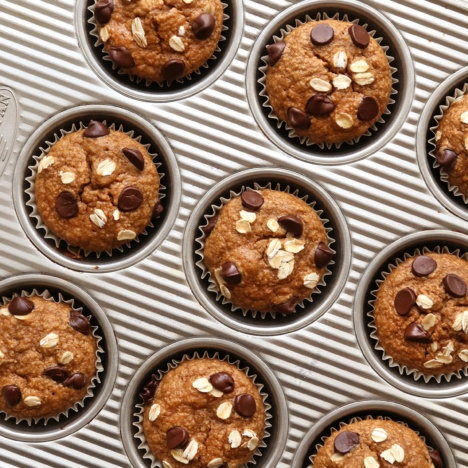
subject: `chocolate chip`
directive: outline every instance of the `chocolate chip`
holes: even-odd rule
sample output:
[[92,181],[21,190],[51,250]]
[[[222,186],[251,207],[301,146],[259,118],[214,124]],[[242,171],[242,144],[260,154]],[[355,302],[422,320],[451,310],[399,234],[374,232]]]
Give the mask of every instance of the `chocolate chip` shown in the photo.
[[91,325],[89,320],[84,315],[77,311],[72,309],[69,315],[69,325],[76,331],[82,334],[87,335],[91,332]]
[[283,303],[274,305],[273,308],[274,311],[284,315],[287,315],[293,313],[298,302],[298,298],[297,296],[293,296],[288,300]]
[[155,394],[160,382],[159,379],[158,381],[156,377],[153,373],[152,378],[150,383],[144,387],[144,391],[140,395],[143,400],[144,404],[151,404]]
[[206,226],[202,227],[201,228],[207,237],[209,236],[215,227],[218,221],[219,217],[218,213],[217,215],[216,213],[213,217],[208,220],[208,224]]
[[424,255],[420,255],[413,261],[412,268],[412,272],[414,276],[420,277],[427,276],[437,269],[437,262],[430,257]]
[[111,132],[110,131],[108,127],[102,123],[97,121],[90,121],[90,122],[88,126],[85,131],[84,131],[82,136],[88,138],[95,138],[102,137],[107,135]]
[[447,274],[443,279],[443,285],[446,292],[451,296],[457,298],[461,298],[465,296],[467,292],[467,288],[465,282],[462,278],[457,275],[453,274]]
[[97,21],[102,25],[106,24],[110,21],[111,17],[114,10],[114,0],[99,0],[95,7],[94,14]]
[[288,118],[289,124],[291,128],[301,130],[305,130],[309,128],[311,124],[310,120],[307,114],[299,109],[291,106],[288,110]]
[[322,268],[328,265],[334,256],[334,252],[324,243],[320,242],[317,247],[314,254],[314,259],[315,263],[318,268]]
[[63,386],[79,390],[83,388],[87,385],[87,378],[84,374],[80,373],[76,373],[63,382]]
[[8,386],[4,386],[2,390],[2,394],[7,404],[11,407],[16,406],[21,400],[22,396],[21,391],[19,387],[15,385],[6,385]]
[[438,162],[440,166],[447,169],[451,169],[455,166],[458,156],[454,151],[448,148],[443,148],[445,149],[438,148],[436,151],[435,155]]
[[331,99],[327,96],[320,95],[316,95],[311,97],[307,103],[305,110],[308,114],[318,118],[322,117],[326,117],[334,111],[335,105]]
[[233,285],[239,284],[241,281],[241,275],[236,265],[231,262],[226,262],[222,267],[221,277],[224,279],[226,283]]
[[399,315],[403,316],[408,314],[415,303],[417,297],[414,291],[410,288],[404,288],[397,293],[394,300],[394,306],[396,310]]
[[245,418],[250,418],[255,414],[256,410],[256,404],[255,400],[252,395],[248,394],[240,394],[235,397],[234,402],[234,410],[241,416]]
[[132,164],[138,169],[143,172],[145,162],[142,154],[139,150],[135,149],[127,148],[123,148],[122,152],[127,158],[130,162]]
[[358,446],[360,441],[360,435],[356,433],[348,431],[345,431],[338,434],[334,441],[334,447],[337,452],[344,455],[350,452]]
[[357,113],[359,120],[364,121],[369,121],[374,120],[378,116],[379,112],[379,106],[375,98],[370,96],[364,96],[359,104]]
[[370,42],[370,37],[367,31],[361,26],[354,24],[348,30],[350,36],[355,46],[361,49],[364,49],[368,47]]
[[49,367],[45,369],[43,373],[45,375],[53,380],[58,383],[62,383],[69,378],[69,374],[67,370],[63,367],[59,366],[52,366],[54,367]]
[[180,59],[170,59],[163,65],[162,70],[162,76],[164,80],[171,81],[179,79],[183,77],[185,72],[185,63]]
[[233,377],[228,373],[224,372],[220,372],[211,375],[209,379],[212,386],[226,394],[231,393],[234,389],[235,383]]
[[321,46],[329,44],[333,40],[334,36],[334,31],[332,27],[326,24],[319,24],[311,29],[310,35],[310,39],[312,43],[316,46]]
[[443,468],[443,464],[442,461],[440,454],[438,450],[434,450],[431,452],[429,452],[430,457],[433,463],[435,468]]
[[126,48],[122,46],[118,47],[113,46],[109,49],[108,53],[112,61],[117,67],[125,69],[129,69],[134,67],[135,63],[132,55],[130,51]]
[[15,297],[8,306],[8,309],[11,314],[17,316],[24,316],[29,314],[35,309],[35,304],[30,300],[26,298],[22,297]]
[[287,215],[279,218],[278,222],[280,226],[295,237],[300,237],[303,232],[303,222],[298,216],[294,215]]
[[64,191],[59,194],[56,199],[55,205],[56,211],[60,217],[67,219],[75,217],[79,213],[79,209],[78,202],[72,193],[67,191]]
[[215,26],[215,17],[211,14],[207,13],[203,13],[196,18],[191,24],[192,30],[196,38],[200,40],[205,40],[209,38],[212,34],[214,30]]
[[187,430],[183,427],[179,426],[175,426],[168,430],[166,434],[166,441],[167,447],[171,450],[183,447],[188,443],[189,439],[189,435]]
[[282,55],[286,46],[286,42],[283,40],[267,46],[267,51],[269,58],[269,66],[273,66],[278,62]]
[[241,198],[242,205],[246,208],[253,211],[257,211],[263,206],[264,202],[264,198],[257,192],[251,190],[247,190],[242,193]]
[[410,342],[425,343],[429,343],[433,342],[431,334],[424,330],[421,324],[417,323],[411,323],[406,329],[404,333],[404,339]]
[[152,216],[152,218],[157,218],[163,213],[164,209],[164,208],[162,205],[160,200],[158,200],[155,205],[153,209]]
[[142,204],[144,198],[142,193],[139,189],[135,187],[131,186],[124,188],[120,194],[118,201],[118,206],[119,210],[123,212],[127,212],[135,210]]

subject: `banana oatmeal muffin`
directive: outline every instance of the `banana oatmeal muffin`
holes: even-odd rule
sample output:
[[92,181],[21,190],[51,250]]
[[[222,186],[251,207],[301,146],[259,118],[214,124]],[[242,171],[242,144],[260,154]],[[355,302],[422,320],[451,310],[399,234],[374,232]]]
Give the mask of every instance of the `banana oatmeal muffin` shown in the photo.
[[46,156],[40,160],[35,183],[36,204],[43,221],[51,232],[71,245],[93,252],[110,251],[136,238],[148,225],[153,217],[158,217],[162,211],[162,206],[159,200],[159,175],[150,155],[144,146],[124,133],[110,129],[100,122],[91,121],[87,128],[67,135],[54,144]]
[[177,80],[196,71],[212,57],[217,47],[221,35],[223,19],[223,8],[220,0],[99,0],[96,4],[94,12],[100,37],[113,63],[128,73],[142,78],[150,82],[160,82]]
[[250,461],[263,437],[265,422],[265,413],[263,400],[255,384],[241,371],[235,366],[217,359],[202,358],[185,361],[170,371],[159,381],[154,376],[142,395],[144,402],[143,428],[146,440],[154,456],[163,462],[165,468],[181,468],[185,465],[195,468],[235,468]]
[[85,316],[65,303],[56,303],[38,296],[24,297],[19,296],[0,308],[0,327],[2,331],[0,339],[0,410],[18,418],[39,418],[56,416],[70,408],[85,397],[89,385],[96,372],[96,356],[97,344],[92,332],[91,324]]
[[328,238],[322,222],[312,207],[294,195],[285,192],[266,189],[256,191],[246,190],[241,195],[229,201],[203,230],[207,236],[204,250],[205,264],[224,296],[237,306],[254,311],[288,314],[293,313],[296,305],[309,296],[322,279],[334,254],[328,246]]
[[267,47],[269,62],[266,78],[266,87],[270,103],[278,119],[286,122],[301,137],[306,137],[311,141],[318,144],[342,143],[360,137],[379,120],[388,105],[392,88],[391,70],[386,56],[380,45],[371,37],[363,27],[352,23],[335,20],[310,21],[296,28],[281,41]]
[[394,269],[379,286],[374,307],[375,325],[379,343],[395,362],[410,369],[416,369],[424,374],[439,374],[455,372],[468,366],[468,302],[467,293],[468,273],[468,262],[451,254],[426,253],[419,256],[409,258]]

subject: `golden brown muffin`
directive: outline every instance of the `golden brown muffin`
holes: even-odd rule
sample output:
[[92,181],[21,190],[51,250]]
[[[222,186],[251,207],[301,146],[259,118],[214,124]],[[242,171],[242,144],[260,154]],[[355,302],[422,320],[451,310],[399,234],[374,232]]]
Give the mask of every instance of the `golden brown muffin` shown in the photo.
[[342,143],[361,136],[380,119],[389,102],[392,86],[391,71],[386,55],[378,43],[361,27],[351,23],[334,20],[310,21],[296,28],[282,41],[268,47],[269,63],[266,79],[266,87],[271,106],[280,121],[286,121],[290,127],[294,128],[298,136],[305,137],[316,143]]
[[331,436],[327,438],[323,447],[319,448],[313,464],[313,468],[389,468],[398,466],[400,468],[434,468],[426,445],[413,430],[392,421],[380,420],[364,420],[359,422],[344,426],[340,431],[333,432]]
[[163,462],[166,468],[181,468],[185,465],[196,468],[235,468],[248,462],[254,454],[263,437],[265,422],[265,413],[263,400],[255,384],[234,365],[214,359],[202,358],[183,362],[176,368],[170,371],[158,382],[153,375],[153,380],[145,389],[143,396],[145,403],[143,422],[144,433],[149,446],[155,457]]
[[132,240],[146,228],[153,216],[159,216],[162,209],[159,199],[159,176],[156,168],[145,147],[124,133],[111,130],[101,123],[91,121],[87,129],[67,135],[56,143],[40,162],[36,179],[35,190],[37,207],[44,223],[54,234],[68,243],[86,250],[95,252],[110,251]]
[[95,362],[97,345],[88,319],[65,303],[56,303],[37,296],[30,297],[17,297],[7,304],[0,308],[0,328],[2,332],[0,338],[0,410],[19,418],[36,418],[57,416],[83,399],[96,372]]
[[298,197],[284,192],[265,189],[257,191],[245,190],[242,195],[231,200],[220,210],[219,217],[215,217],[204,231],[210,236],[206,239],[204,252],[205,264],[224,296],[238,306],[255,311],[289,314],[293,312],[296,305],[311,294],[326,272],[326,267],[333,257],[333,252],[328,246],[328,239],[322,222],[312,207]]
[[223,8],[220,0],[98,0],[95,9],[95,15],[101,40],[115,65],[130,74],[138,76],[152,82],[159,82],[177,80],[196,71],[207,62],[216,50],[221,34],[223,19]]
[[374,307],[375,324],[379,342],[386,352],[398,363],[410,369],[416,369],[425,374],[438,374],[455,372],[467,366],[468,358],[468,304],[466,283],[468,282],[468,262],[450,254],[427,253],[421,256],[409,258],[394,269],[380,285]]

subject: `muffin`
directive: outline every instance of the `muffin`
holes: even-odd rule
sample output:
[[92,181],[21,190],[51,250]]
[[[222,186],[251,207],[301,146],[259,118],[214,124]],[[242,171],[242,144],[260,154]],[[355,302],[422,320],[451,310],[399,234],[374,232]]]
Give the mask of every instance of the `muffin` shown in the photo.
[[467,300],[468,262],[451,254],[426,253],[426,254],[409,258],[394,269],[379,286],[374,307],[375,326],[379,343],[388,355],[399,365],[430,375],[456,372],[468,366],[468,315]]
[[159,176],[156,168],[145,147],[124,133],[107,128],[104,124],[92,120],[87,129],[69,134],[59,140],[41,160],[38,166],[35,187],[36,204],[42,220],[51,232],[71,245],[93,252],[110,251],[136,238],[147,226],[152,218],[160,215],[162,208],[159,198]]
[[365,420],[344,426],[341,430],[333,432],[331,436],[327,438],[324,445],[320,447],[314,459],[313,468],[336,468],[340,467],[357,468],[373,468],[397,466],[403,468],[434,468],[431,457],[425,444],[414,431],[400,424],[386,420]]
[[322,222],[312,207],[294,195],[285,192],[266,189],[256,191],[250,190],[244,191],[241,196],[231,199],[209,223],[203,230],[208,236],[205,241],[204,256],[205,265],[224,296],[234,304],[246,310],[287,314],[293,313],[296,305],[309,296],[321,281],[334,254],[328,246],[328,238]]
[[293,128],[298,136],[306,138],[311,142],[319,144],[337,144],[359,138],[380,119],[388,105],[392,88],[391,70],[386,55],[380,46],[367,32],[363,27],[349,22],[335,20],[310,21],[296,28],[281,41],[267,47],[269,58],[269,65],[266,75],[266,88],[270,103],[277,118],[281,121],[286,121],[289,127]]
[[250,461],[263,437],[265,422],[265,412],[262,398],[255,384],[241,371],[235,366],[217,359],[202,358],[185,361],[170,371],[158,382],[154,376],[142,395],[144,402],[143,429],[148,446],[155,457],[162,462],[165,468],[182,468],[185,464],[195,468],[235,468]]
[[99,0],[96,4],[94,12],[99,35],[113,63],[126,72],[152,82],[160,82],[178,80],[196,71],[210,59],[215,51],[221,36],[223,17],[223,8],[220,0]]
[[19,419],[28,418],[38,419],[56,416],[72,407],[86,396],[88,387],[96,372],[96,355],[97,345],[88,319],[78,311],[71,308],[68,304],[49,301],[39,296],[16,297],[7,304],[0,308],[0,328],[2,332],[0,339],[0,410]]

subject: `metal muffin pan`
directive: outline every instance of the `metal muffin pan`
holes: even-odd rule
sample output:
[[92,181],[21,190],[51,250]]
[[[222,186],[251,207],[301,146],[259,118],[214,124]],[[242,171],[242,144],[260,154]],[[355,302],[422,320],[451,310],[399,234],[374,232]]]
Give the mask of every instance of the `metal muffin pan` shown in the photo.
[[244,23],[244,9],[242,0],[232,0],[225,2],[228,6],[223,11],[230,17],[223,23],[229,28],[221,34],[227,39],[218,43],[221,52],[215,52],[216,60],[208,60],[208,68],[200,67],[200,74],[192,73],[190,80],[184,79],[182,84],[176,81],[169,86],[165,84],[161,87],[157,82],[147,86],[145,79],[138,83],[130,80],[129,76],[118,74],[118,70],[113,70],[111,62],[103,60],[102,46],[95,47],[96,37],[90,34],[94,26],[87,21],[93,16],[88,8],[94,4],[96,0],[76,0],[74,18],[75,31],[80,47],[87,62],[100,79],[113,89],[134,99],[151,102],[171,102],[192,96],[200,92],[215,82],[227,69],[236,55],[242,38]]
[[[314,0],[306,0],[286,9],[265,27],[255,42],[250,53],[245,76],[248,101],[255,120],[262,131],[277,147],[286,153],[307,162],[328,165],[344,164],[354,162],[374,154],[390,141],[404,124],[412,104],[414,93],[414,72],[412,58],[406,43],[398,30],[386,16],[366,4],[351,0],[334,0],[330,1]],[[314,19],[317,13],[327,13],[330,17],[337,13],[342,17],[346,13],[350,20],[359,19],[361,24],[368,24],[368,31],[376,30],[376,36],[383,38],[382,45],[390,47],[388,54],[396,59],[390,64],[399,70],[392,76],[400,81],[392,86],[399,92],[391,97],[397,102],[389,107],[391,115],[384,115],[385,124],[376,124],[378,131],[371,131],[372,135],[362,137],[358,143],[353,145],[344,144],[338,149],[321,149],[315,145],[309,146],[300,143],[299,138],[289,138],[284,126],[277,128],[277,120],[269,118],[270,108],[263,106],[264,98],[259,94],[263,86],[257,82],[263,75],[258,69],[265,64],[260,57],[267,55],[266,46],[274,43],[273,37],[288,25],[295,27],[295,19],[303,21],[307,15]]]
[[106,314],[95,300],[86,292],[68,281],[50,276],[38,274],[30,274],[12,277],[0,282],[0,298],[9,297],[14,293],[19,293],[23,290],[30,291],[36,289],[41,292],[46,289],[57,299],[60,292],[66,300],[73,299],[75,308],[83,307],[83,315],[91,315],[91,325],[100,327],[97,332],[102,338],[100,345],[105,352],[100,355],[104,369],[100,374],[101,383],[96,382],[96,386],[93,390],[95,396],[84,399],[84,406],[79,408],[77,412],[70,410],[68,418],[62,415],[57,422],[51,418],[45,426],[40,420],[36,425],[33,421],[30,427],[25,420],[17,424],[14,417],[5,421],[3,413],[0,417],[0,435],[17,441],[28,442],[45,442],[54,441],[70,435],[78,431],[95,418],[106,404],[114,388],[118,369],[118,351],[116,338],[111,324]]
[[243,346],[230,341],[208,337],[198,337],[177,342],[162,349],[148,358],[132,377],[123,398],[120,414],[120,421],[121,435],[125,450],[134,468],[148,468],[151,464],[149,459],[143,459],[144,451],[137,448],[140,442],[135,436],[137,428],[132,424],[137,421],[134,415],[138,410],[135,405],[142,403],[140,395],[145,387],[151,380],[151,376],[159,369],[167,371],[167,364],[175,360],[180,360],[186,354],[190,356],[197,352],[202,356],[206,350],[211,356],[217,351],[221,359],[227,355],[234,361],[240,360],[240,368],[249,367],[249,373],[257,375],[256,382],[264,385],[263,391],[268,394],[268,402],[271,406],[270,412],[273,417],[269,420],[272,425],[267,431],[272,435],[264,440],[268,446],[260,449],[262,456],[255,457],[255,465],[259,468],[275,468],[281,457],[285,446],[289,428],[288,419],[288,409],[283,391],[275,375],[263,361],[255,354]]
[[[23,147],[15,168],[13,194],[17,216],[26,234],[39,250],[55,262],[65,267],[85,272],[101,273],[126,268],[140,261],[156,250],[169,233],[178,214],[181,195],[181,183],[177,161],[168,142],[157,129],[141,116],[122,108],[104,105],[89,105],[71,108],[60,113],[43,123],[34,133]],[[150,143],[150,153],[158,153],[155,161],[162,164],[158,171],[165,174],[161,182],[166,188],[162,202],[164,210],[160,218],[153,220],[154,228],[147,227],[148,235],[139,235],[139,242],[131,242],[131,248],[124,247],[123,253],[115,249],[110,256],[103,252],[99,258],[94,253],[76,260],[66,255],[66,241],[60,243],[61,250],[57,249],[53,241],[44,237],[45,230],[36,228],[36,219],[29,216],[31,208],[26,205],[29,197],[25,190],[30,184],[25,180],[31,173],[28,167],[35,164],[32,155],[40,155],[40,147],[45,147],[45,141],[54,141],[53,134],[60,134],[61,129],[69,131],[74,123],[78,127],[81,121],[86,125],[91,119],[106,121],[109,126],[114,123],[118,126],[122,123],[125,131],[135,130],[135,137],[141,135],[143,144]]]
[[369,415],[375,418],[379,416],[388,417],[396,422],[404,422],[412,429],[419,432],[421,436],[424,436],[428,445],[440,452],[444,468],[457,468],[457,464],[451,449],[443,435],[431,421],[412,408],[399,404],[387,401],[372,400],[353,403],[333,411],[315,424],[306,435],[302,441],[293,459],[292,468],[306,468],[310,465],[310,461],[309,457],[315,453],[315,448],[316,444],[322,444],[322,437],[328,437],[332,427],[339,429],[339,422],[347,422],[354,417],[359,417],[364,418]]
[[[188,282],[194,295],[213,317],[236,330],[246,333],[265,336],[279,335],[303,328],[316,320],[326,312],[338,298],[348,277],[352,253],[351,240],[346,221],[340,209],[330,195],[319,185],[303,175],[281,168],[256,168],[237,173],[223,180],[206,193],[194,209],[186,227],[183,242],[183,263]],[[211,204],[220,204],[220,197],[228,198],[231,190],[238,192],[242,186],[252,186],[255,182],[263,186],[271,182],[273,187],[279,182],[283,190],[289,185],[292,192],[299,188],[299,196],[309,195],[308,202],[316,201],[315,210],[323,210],[322,218],[330,220],[325,226],[333,228],[329,234],[335,241],[330,247],[338,253],[334,257],[335,264],[328,266],[332,274],[325,277],[326,287],[320,287],[321,294],[313,294],[313,302],[304,301],[305,308],[297,307],[295,313],[288,315],[277,314],[275,320],[269,314],[263,320],[259,315],[255,318],[249,313],[244,317],[241,310],[231,311],[231,305],[216,301],[216,294],[207,290],[209,283],[207,277],[201,278],[202,270],[195,264],[201,259],[195,252],[200,246],[196,240],[202,233],[199,228],[207,223],[203,215],[212,213]]]

